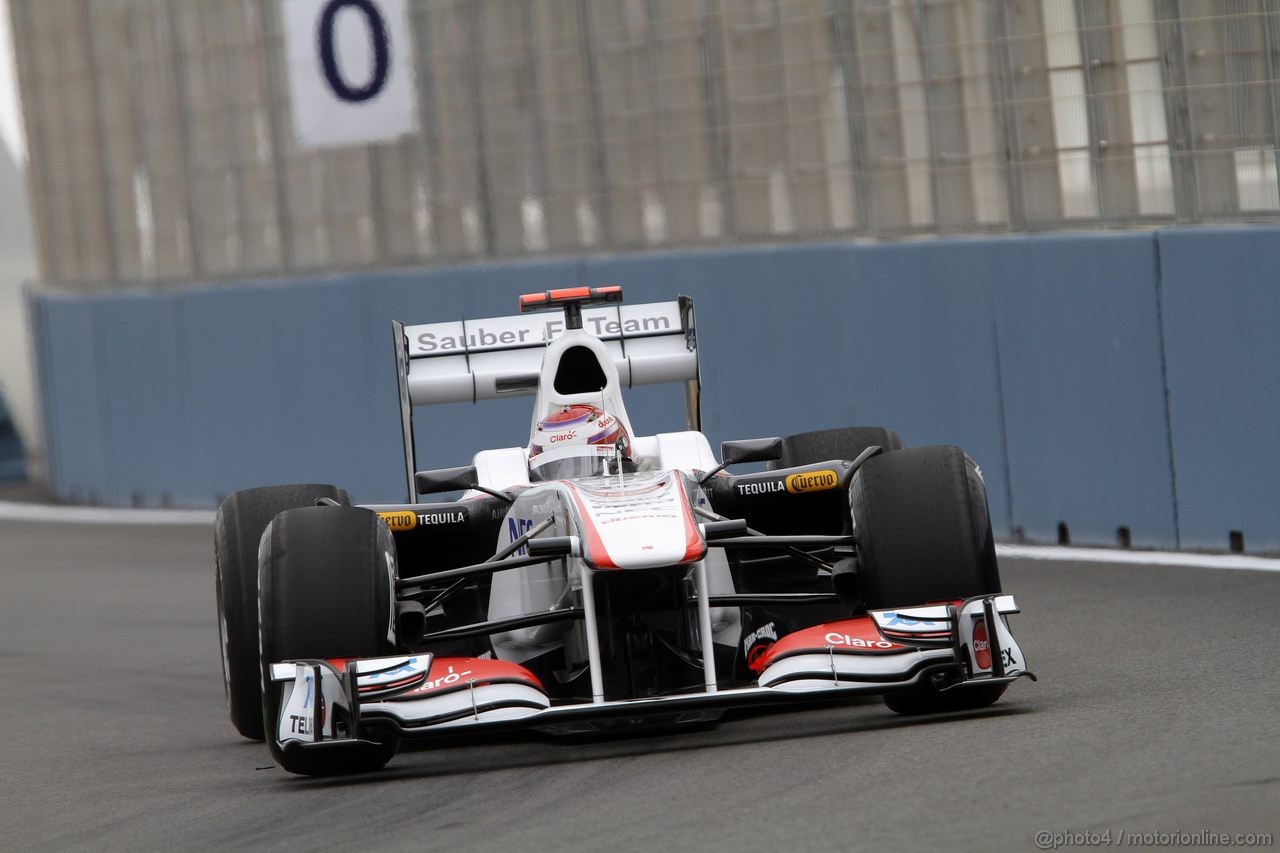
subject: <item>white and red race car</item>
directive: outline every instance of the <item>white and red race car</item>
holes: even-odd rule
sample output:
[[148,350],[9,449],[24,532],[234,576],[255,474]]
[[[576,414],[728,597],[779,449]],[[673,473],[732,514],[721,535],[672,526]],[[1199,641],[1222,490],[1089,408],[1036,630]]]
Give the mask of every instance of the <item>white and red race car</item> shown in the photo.
[[[235,493],[218,510],[215,539],[220,634],[231,719],[243,736],[266,740],[275,759],[290,772],[313,775],[380,769],[406,738],[514,728],[561,732],[715,721],[729,708],[878,694],[900,714],[974,709],[994,703],[1012,681],[1031,674],[1006,618],[1019,609],[1013,595],[1002,595],[982,475],[971,459],[955,446],[906,448],[892,430],[862,427],[724,443],[718,461],[700,430],[698,353],[692,300],[623,306],[620,287],[580,287],[522,296],[517,316],[394,328],[405,442],[407,502],[355,507],[336,486],[272,486]],[[415,472],[412,420],[415,405],[534,395],[529,445],[479,452],[465,468]],[[690,430],[638,437],[623,404],[622,388],[653,381],[686,383]],[[767,470],[733,476],[727,465],[767,461]],[[462,491],[460,500],[426,502],[421,495]]]

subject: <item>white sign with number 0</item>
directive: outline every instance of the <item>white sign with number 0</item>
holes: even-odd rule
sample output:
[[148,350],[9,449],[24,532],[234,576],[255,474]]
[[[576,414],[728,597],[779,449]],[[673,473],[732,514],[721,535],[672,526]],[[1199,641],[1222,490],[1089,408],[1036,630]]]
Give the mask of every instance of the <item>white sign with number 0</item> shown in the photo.
[[282,7],[292,111],[297,141],[301,147],[341,146],[391,140],[416,130],[416,104],[411,31],[406,0],[284,0]]

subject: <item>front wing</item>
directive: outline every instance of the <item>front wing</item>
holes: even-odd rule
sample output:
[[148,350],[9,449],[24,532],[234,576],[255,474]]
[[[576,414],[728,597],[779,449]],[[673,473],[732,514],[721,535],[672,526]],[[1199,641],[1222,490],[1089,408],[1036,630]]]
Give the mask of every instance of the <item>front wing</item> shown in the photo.
[[285,749],[331,747],[365,740],[366,728],[392,729],[404,736],[426,737],[455,734],[462,730],[529,729],[558,732],[589,730],[610,720],[662,717],[705,719],[707,713],[735,707],[830,699],[917,689],[958,690],[1035,678],[1009,628],[1006,615],[1019,611],[1013,595],[990,595],[944,604],[885,611],[811,627],[780,638],[754,666],[760,675],[754,686],[635,699],[553,704],[536,678],[517,664],[497,660],[437,657],[427,653],[374,659],[289,661],[272,665],[271,677],[283,694],[275,735]]

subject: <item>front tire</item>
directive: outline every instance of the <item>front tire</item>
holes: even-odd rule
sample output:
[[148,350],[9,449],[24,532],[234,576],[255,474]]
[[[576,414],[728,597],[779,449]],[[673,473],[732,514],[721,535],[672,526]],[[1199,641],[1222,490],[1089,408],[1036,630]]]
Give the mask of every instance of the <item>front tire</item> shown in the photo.
[[277,515],[264,534],[259,573],[260,659],[263,694],[262,713],[272,757],[288,772],[306,775],[327,775],[373,771],[383,767],[397,751],[399,739],[395,733],[364,728],[355,734],[375,744],[356,743],[317,751],[282,747],[274,730],[280,715],[281,690],[270,681],[269,665],[286,660],[383,657],[396,654],[395,613],[395,544],[389,528],[375,512],[359,508],[322,506],[290,510]]
[[351,500],[344,490],[331,485],[299,484],[263,487],[235,492],[221,503],[215,519],[215,582],[223,673],[230,718],[237,731],[250,740],[263,741],[262,699],[258,661],[258,549],[264,529],[277,514],[287,509],[314,506],[317,499],[328,498],[348,505]]
[[[960,599],[1001,592],[1001,587],[984,483],[975,463],[958,447],[938,446],[907,449],[869,459],[854,476],[850,493],[863,602],[867,609],[887,609]],[[1006,685],[986,685],[940,692],[932,687],[885,695],[885,705],[899,714],[917,714],[971,710],[993,704],[1003,692]]]
[[868,609],[904,607],[1000,592],[1000,583],[984,483],[973,461],[958,447],[937,446],[906,449],[868,459],[853,478],[850,495],[864,603]]

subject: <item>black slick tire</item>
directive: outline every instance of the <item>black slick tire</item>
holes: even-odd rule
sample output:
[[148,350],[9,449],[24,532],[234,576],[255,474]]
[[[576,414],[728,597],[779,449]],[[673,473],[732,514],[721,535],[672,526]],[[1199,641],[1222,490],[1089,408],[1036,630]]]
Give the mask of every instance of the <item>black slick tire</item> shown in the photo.
[[261,675],[264,687],[262,712],[272,756],[286,771],[304,775],[330,775],[366,772],[382,768],[396,752],[399,740],[396,733],[365,725],[358,735],[375,743],[354,743],[317,750],[282,746],[274,731],[280,716],[281,686],[270,682],[269,665],[287,660],[378,657],[396,655],[394,590],[395,576],[395,544],[390,530],[376,513],[362,508],[322,506],[290,510],[277,515],[264,533],[259,569],[259,636]]
[[223,672],[230,718],[237,731],[246,738],[259,741],[264,740],[258,650],[257,593],[258,553],[261,536],[268,523],[279,513],[287,509],[312,506],[318,498],[329,498],[343,504],[351,503],[347,492],[334,486],[318,484],[268,486],[235,492],[222,501],[216,515],[214,540],[215,562],[215,581]]
[[[906,449],[869,459],[855,475],[850,488],[851,509],[858,550],[858,572],[866,609],[907,607],[1001,592],[1000,583],[984,483],[975,463],[958,447],[936,446]],[[1004,684],[938,691],[931,687],[885,695],[889,709],[905,714],[969,710],[992,704],[1003,693]]]

